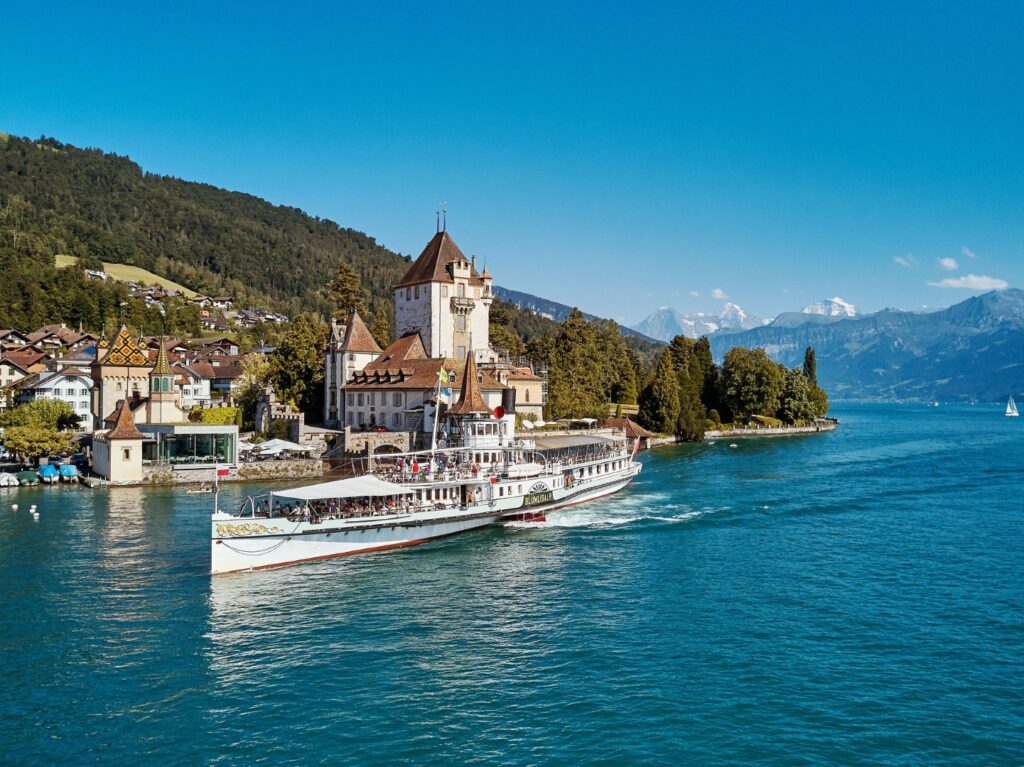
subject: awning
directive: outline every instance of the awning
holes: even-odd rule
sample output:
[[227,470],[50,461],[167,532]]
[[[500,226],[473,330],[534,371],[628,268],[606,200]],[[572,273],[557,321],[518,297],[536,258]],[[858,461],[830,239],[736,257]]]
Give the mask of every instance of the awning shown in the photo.
[[609,444],[612,440],[597,436],[569,435],[555,435],[547,436],[539,434],[535,437],[536,449],[540,450],[561,449],[577,447],[584,447]]
[[257,445],[261,452],[281,451],[294,452],[309,452],[314,450],[313,446],[308,446],[280,439],[272,439]]
[[338,498],[350,498],[404,495],[410,495],[413,491],[404,486],[382,480],[372,475],[349,478],[273,492],[272,496],[304,500],[316,500]]

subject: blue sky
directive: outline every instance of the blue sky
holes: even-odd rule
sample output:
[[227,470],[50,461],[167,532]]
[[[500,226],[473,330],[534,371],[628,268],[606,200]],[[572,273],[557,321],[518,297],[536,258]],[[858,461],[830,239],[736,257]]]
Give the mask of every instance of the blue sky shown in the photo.
[[865,309],[951,305],[990,283],[1024,287],[1024,65],[1024,4],[855,3],[585,4],[312,4],[243,4],[48,4],[45,11],[25,3],[3,9],[4,43],[0,50],[0,132],[57,139],[129,155],[146,169],[256,194],[365,231],[390,248],[416,256],[433,233],[435,204],[447,200],[450,231],[465,252],[486,258],[497,282],[631,323],[663,304],[685,311],[712,310],[725,298],[765,317],[837,294]]

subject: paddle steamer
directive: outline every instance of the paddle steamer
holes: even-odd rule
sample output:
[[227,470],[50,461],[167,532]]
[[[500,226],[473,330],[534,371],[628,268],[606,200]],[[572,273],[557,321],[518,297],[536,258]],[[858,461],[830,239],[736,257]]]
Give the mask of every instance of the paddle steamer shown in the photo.
[[[368,462],[350,478],[276,491],[265,499],[251,499],[239,514],[229,514],[216,508],[211,523],[211,569],[214,574],[278,567],[295,563],[408,546],[490,525],[542,520],[556,509],[606,496],[623,488],[642,470],[623,438],[536,434],[524,440],[516,436],[516,384],[524,392],[520,415],[538,417],[543,409],[543,379],[504,360],[489,344],[489,309],[494,299],[493,279],[486,268],[477,273],[475,257],[466,258],[443,225],[439,209],[436,234],[394,289],[396,339],[383,351],[354,310],[344,326],[333,323],[325,365],[325,422],[344,429],[346,451],[365,450]],[[431,450],[376,455],[365,435],[388,430],[387,425],[412,435]],[[461,378],[460,396],[450,407],[452,378]],[[410,450],[412,439],[396,450]]]
[[610,495],[624,488],[642,470],[635,451],[629,452],[625,439],[585,435],[516,438],[514,415],[488,409],[476,388],[476,369],[471,355],[467,361],[460,400],[449,412],[451,436],[462,444],[453,448],[395,454],[371,459],[366,472],[358,476],[276,491],[263,498],[249,498],[242,513],[231,514],[216,510],[211,521],[211,573],[216,574],[265,569],[355,554],[401,548],[487,526],[519,522],[543,522],[550,512]]

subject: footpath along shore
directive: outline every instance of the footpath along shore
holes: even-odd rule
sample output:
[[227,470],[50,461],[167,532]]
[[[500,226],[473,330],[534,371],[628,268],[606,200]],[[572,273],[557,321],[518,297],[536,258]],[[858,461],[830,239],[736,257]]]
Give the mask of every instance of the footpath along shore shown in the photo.
[[[704,441],[723,439],[746,438],[777,437],[820,433],[833,431],[838,427],[839,421],[833,418],[818,419],[815,424],[806,426],[787,426],[775,427],[751,425],[748,427],[706,431],[704,435]],[[650,448],[679,444],[674,436],[668,435],[657,435],[650,438]]]

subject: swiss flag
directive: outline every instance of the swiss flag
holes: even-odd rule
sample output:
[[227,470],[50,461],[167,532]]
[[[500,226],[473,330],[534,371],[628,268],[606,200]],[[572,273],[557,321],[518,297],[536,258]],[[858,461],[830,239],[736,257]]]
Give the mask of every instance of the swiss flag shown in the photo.
[[216,477],[222,477],[229,476],[230,472],[229,468],[218,466],[216,470]]

